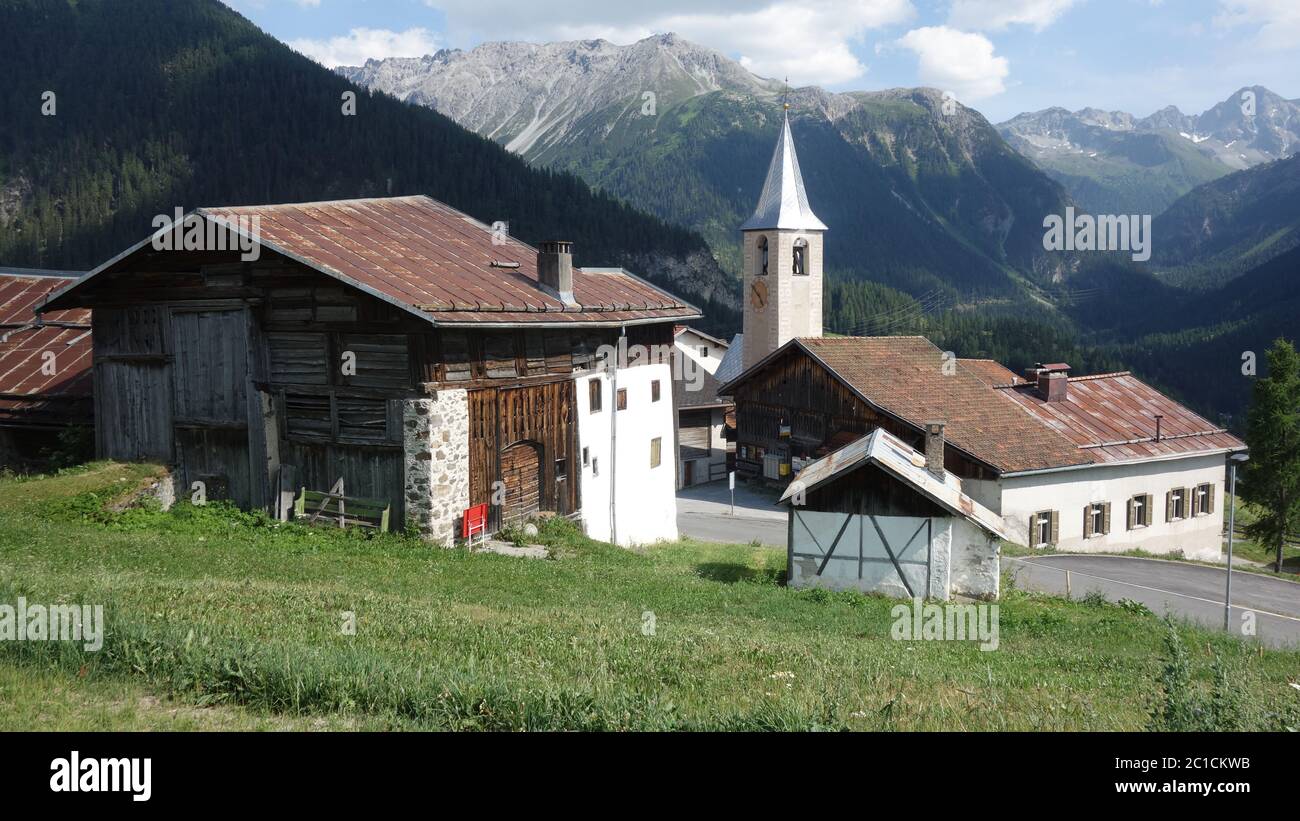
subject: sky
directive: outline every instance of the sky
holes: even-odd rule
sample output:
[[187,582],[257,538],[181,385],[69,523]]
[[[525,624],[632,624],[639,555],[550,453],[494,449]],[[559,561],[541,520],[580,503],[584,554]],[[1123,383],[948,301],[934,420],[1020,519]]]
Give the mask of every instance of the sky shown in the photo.
[[1088,106],[1145,116],[1170,104],[1188,113],[1200,113],[1245,86],[1261,85],[1289,99],[1300,98],[1300,0],[650,0],[223,0],[266,31],[326,65],[359,64],[370,58],[423,55],[444,47],[469,49],[482,42],[504,40],[546,41],[603,38],[622,45],[653,34],[672,32],[736,59],[757,74],[840,91],[926,85],[947,91],[994,122],[1056,105],[1075,110]]

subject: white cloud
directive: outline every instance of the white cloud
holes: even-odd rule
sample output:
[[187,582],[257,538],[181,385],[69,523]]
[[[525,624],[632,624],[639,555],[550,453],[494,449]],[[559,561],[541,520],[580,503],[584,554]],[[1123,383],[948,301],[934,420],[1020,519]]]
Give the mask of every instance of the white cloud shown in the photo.
[[1220,13],[1213,18],[1216,25],[1225,28],[1240,26],[1259,26],[1254,45],[1264,49],[1293,49],[1300,40],[1300,4],[1293,0],[1220,0]]
[[993,43],[982,35],[960,31],[944,26],[933,26],[914,29],[898,40],[898,44],[915,52],[919,61],[918,74],[923,84],[951,92],[962,101],[972,101],[996,95],[1006,90],[1003,81],[1009,73],[1009,64],[1006,58],[995,56]]
[[992,31],[1001,31],[1012,25],[1028,25],[1039,31],[1047,27],[1073,6],[1076,0],[953,0],[947,24],[953,28]]
[[345,36],[337,36],[325,40],[297,39],[287,42],[290,47],[330,68],[342,65],[360,65],[370,58],[382,59],[389,57],[416,57],[435,52],[439,47],[439,37],[426,29],[418,27],[399,32],[383,29],[354,28]]
[[789,78],[792,84],[836,84],[859,77],[867,70],[851,49],[870,30],[908,21],[915,13],[910,0],[679,0],[634,3],[603,0],[560,0],[523,4],[515,0],[425,0],[428,5],[445,12],[449,39],[466,44],[484,40],[519,39],[536,42],[603,38],[623,45],[657,33],[674,32],[686,39],[738,58],[750,70],[766,77]]

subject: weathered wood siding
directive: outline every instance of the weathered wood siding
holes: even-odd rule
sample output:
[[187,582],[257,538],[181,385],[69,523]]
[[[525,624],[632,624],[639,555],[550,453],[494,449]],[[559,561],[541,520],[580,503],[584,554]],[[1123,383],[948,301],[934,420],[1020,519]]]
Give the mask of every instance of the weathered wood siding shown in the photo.
[[[883,428],[918,450],[924,450],[924,435],[917,428],[876,410],[865,402],[818,362],[800,350],[791,347],[784,355],[769,363],[764,370],[738,387],[735,392],[737,428],[736,470],[750,476],[762,475],[762,455],[781,454],[787,461],[792,457],[810,458],[821,456],[876,428]],[[972,478],[991,478],[991,470],[950,447],[945,451],[945,468],[960,476]],[[782,426],[790,428],[788,435],[782,435]]]
[[490,527],[505,525],[500,505],[492,504],[495,482],[503,482],[503,490],[511,490],[507,475],[518,468],[504,462],[503,454],[514,445],[524,443],[537,447],[540,483],[537,502],[538,509],[566,515],[578,511],[580,503],[575,463],[578,447],[574,414],[574,381],[566,378],[520,388],[485,388],[469,392],[470,454],[470,505],[488,503],[491,514]]

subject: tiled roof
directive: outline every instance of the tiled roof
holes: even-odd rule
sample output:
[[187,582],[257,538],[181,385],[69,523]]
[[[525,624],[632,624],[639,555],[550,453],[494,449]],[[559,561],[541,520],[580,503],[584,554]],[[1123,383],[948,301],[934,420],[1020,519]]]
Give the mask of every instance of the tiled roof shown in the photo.
[[[1242,441],[1142,382],[1128,372],[1069,378],[1065,401],[1045,402],[1031,386],[1001,387],[998,392],[1010,398],[1047,427],[1058,432],[1099,462],[1113,462],[1200,452],[1212,452],[1245,448]],[[1155,440],[1156,414],[1162,415],[1160,441]]]
[[[76,274],[44,272],[22,269],[0,269],[0,424],[55,423],[77,417],[88,417],[88,403],[79,410],[74,402],[88,400],[92,390],[91,367],[90,310],[79,309],[47,313],[39,326],[33,309],[51,292],[75,281]],[[44,373],[47,358],[45,352],[52,352],[54,373]]]
[[846,474],[864,463],[874,464],[953,514],[963,516],[996,536],[1008,538],[1002,517],[982,506],[963,492],[961,479],[948,472],[940,479],[926,469],[925,457],[883,429],[878,428],[872,432],[804,467],[785,491],[778,503],[784,503],[797,493],[807,493]]
[[[692,319],[701,315],[695,307],[621,269],[574,270],[574,295],[577,305],[568,305],[539,286],[535,249],[427,196],[393,197],[294,204],[203,208],[194,213],[235,226],[239,217],[259,217],[259,241],[268,248],[439,323],[537,323],[560,324],[587,322],[618,324],[650,320]],[[92,273],[121,266],[122,256]]]
[[957,362],[945,362],[943,352],[922,336],[904,337],[863,337],[801,338],[795,341],[872,404],[920,429],[929,421],[944,421],[947,442],[1004,473],[1088,463],[1094,461],[1062,435],[1042,425],[1013,404],[1005,401],[980,377]]
[[1001,386],[1015,384],[1023,380],[1008,368],[992,359],[977,359],[959,358],[957,361],[968,370],[981,378],[988,384],[995,386]]

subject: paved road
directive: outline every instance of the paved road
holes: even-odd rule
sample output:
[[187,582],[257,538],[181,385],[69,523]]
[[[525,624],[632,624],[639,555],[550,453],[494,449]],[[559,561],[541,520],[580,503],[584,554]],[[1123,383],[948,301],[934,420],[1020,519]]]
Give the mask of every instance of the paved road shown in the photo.
[[[1160,616],[1169,613],[1219,629],[1223,625],[1225,569],[1179,562],[1101,555],[1053,555],[1036,557],[1004,557],[1004,567],[1012,574],[1017,587],[1062,595],[1065,591],[1065,571],[1070,570],[1072,598],[1080,598],[1095,590],[1113,601],[1123,598],[1141,602]],[[1300,646],[1300,583],[1244,572],[1233,572],[1231,628],[1240,635],[1247,611],[1254,613],[1256,636],[1270,646]]]
[[721,481],[693,486],[677,493],[678,527],[680,533],[700,540],[739,543],[757,542],[764,545],[785,548],[787,537],[786,509],[775,505],[778,493],[737,482],[734,516],[731,512],[731,501],[727,481]]

